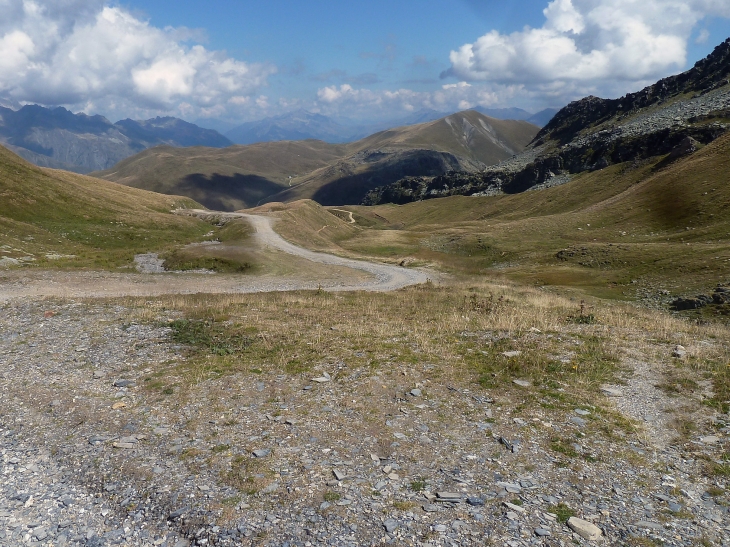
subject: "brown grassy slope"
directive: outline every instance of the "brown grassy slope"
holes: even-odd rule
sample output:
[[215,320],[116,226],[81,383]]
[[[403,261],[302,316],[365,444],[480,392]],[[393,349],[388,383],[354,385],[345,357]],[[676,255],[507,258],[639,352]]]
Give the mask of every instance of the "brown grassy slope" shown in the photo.
[[[730,135],[685,158],[658,170],[659,158],[640,165],[624,164],[581,175],[568,184],[540,191],[492,197],[455,197],[418,202],[402,206],[345,207],[354,213],[356,231],[350,236],[338,235],[333,239],[344,251],[399,262],[406,258],[438,265],[446,270],[512,277],[533,283],[583,287],[595,294],[633,299],[638,289],[655,290],[659,285],[675,294],[689,294],[730,280],[730,187],[726,182],[730,167]],[[293,230],[285,235],[304,242],[305,233]]]
[[523,150],[539,131],[538,127],[524,121],[500,120],[486,116],[474,110],[469,110],[451,115],[432,122],[392,129],[378,133],[349,145],[348,152],[354,153],[367,149],[388,147],[397,148],[421,148],[450,153],[489,165],[495,164]]
[[156,147],[126,159],[109,170],[93,173],[95,176],[130,186],[168,194],[175,193],[186,195],[214,210],[232,210],[254,206],[264,197],[280,191],[288,186],[290,176],[295,177],[315,170],[342,156],[345,152],[343,145],[333,145],[314,140],[262,143],[246,146],[233,146],[223,149],[198,147],[190,148]]
[[[26,257],[29,264],[52,264],[72,267],[89,266],[117,266],[130,263],[135,253],[162,249],[197,238],[210,228],[197,220],[171,215],[170,210],[179,207],[195,207],[200,205],[187,198],[157,194],[67,172],[36,167],[0,146],[0,256],[16,259]],[[76,255],[72,258],[48,261],[47,254]]]
[[[494,163],[519,151],[535,136],[538,128],[526,122],[495,120],[471,110],[433,122],[386,131],[347,145],[333,145],[314,140],[261,143],[247,146],[235,146],[224,149],[155,147],[123,161],[110,169],[92,175],[127,185],[165,193],[187,195],[212,209],[231,210],[254,206],[265,201],[295,201],[301,199],[315,199],[324,203],[358,203],[367,190],[409,175],[436,175],[451,169],[476,171],[488,163]],[[366,157],[365,151],[385,151]]]
[[451,115],[436,121],[387,130],[347,145],[348,156],[294,181],[294,186],[270,197],[270,200],[287,202],[302,199],[312,199],[324,205],[359,204],[367,192],[377,187],[394,182],[406,176],[436,176],[452,170],[474,172],[508,158],[524,149],[538,131],[537,126],[521,121],[493,119],[471,110]]

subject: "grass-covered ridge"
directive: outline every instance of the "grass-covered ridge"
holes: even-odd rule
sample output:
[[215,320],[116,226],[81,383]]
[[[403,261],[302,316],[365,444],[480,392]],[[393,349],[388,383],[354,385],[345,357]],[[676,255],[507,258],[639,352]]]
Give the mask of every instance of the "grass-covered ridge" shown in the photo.
[[63,171],[37,168],[0,146],[0,255],[34,266],[91,267],[112,268],[131,265],[134,254],[169,249],[200,238],[211,228],[194,219],[172,215],[171,210],[181,207],[197,207],[196,203],[189,199],[176,196],[165,196]]

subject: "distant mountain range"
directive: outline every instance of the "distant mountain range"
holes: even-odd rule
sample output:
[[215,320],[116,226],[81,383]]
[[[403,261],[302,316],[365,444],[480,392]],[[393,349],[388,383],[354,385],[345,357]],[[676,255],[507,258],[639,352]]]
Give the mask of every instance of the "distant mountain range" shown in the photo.
[[203,128],[176,118],[168,117],[139,121],[128,119],[113,124],[101,115],[75,114],[61,107],[50,109],[35,105],[28,105],[16,110],[0,105],[0,142],[25,159],[40,166],[56,168],[82,173],[108,168],[122,160],[143,150],[156,145],[225,147],[234,144],[224,136],[213,130]]
[[[520,152],[536,135],[540,128],[525,121],[493,119],[473,110],[450,115],[437,120],[380,131],[355,142],[335,144],[312,139],[295,141],[265,142],[217,150],[201,148],[183,149],[156,147],[124,160],[110,169],[92,174],[110,181],[158,192],[188,196],[213,209],[232,210],[256,206],[260,203],[311,198],[323,204],[336,205],[359,203],[368,191],[406,176],[434,176],[456,170],[475,173],[490,165]],[[324,132],[333,126],[313,115],[301,113],[298,118],[315,122]],[[433,113],[421,112],[413,115],[429,118]]]
[[[407,116],[377,123],[367,124],[358,123],[345,119],[338,120],[324,115],[301,110],[256,121],[248,122],[224,132],[224,135],[237,144],[252,144],[260,142],[271,142],[291,140],[317,139],[330,143],[343,143],[352,142],[382,130],[430,122],[446,116],[450,113],[436,111],[431,109],[421,109]],[[542,128],[558,110],[554,109],[547,109],[534,114],[519,108],[489,109],[479,107],[475,110],[491,118],[503,120],[523,120]]]

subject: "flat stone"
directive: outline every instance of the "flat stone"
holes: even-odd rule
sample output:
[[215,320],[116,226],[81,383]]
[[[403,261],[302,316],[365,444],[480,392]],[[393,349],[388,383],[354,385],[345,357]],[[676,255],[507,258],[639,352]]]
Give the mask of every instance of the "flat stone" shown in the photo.
[[374,485],[374,489],[379,491],[386,487],[389,484],[385,481],[379,481]]
[[663,530],[664,527],[661,524],[648,521],[641,520],[636,523],[635,526],[641,528],[651,529],[658,530]]
[[459,503],[463,500],[464,496],[460,493],[441,491],[443,492],[437,492],[437,501],[442,502],[446,502]]
[[595,525],[587,521],[574,517],[570,517],[567,522],[568,526],[577,534],[590,541],[595,541],[602,537],[602,531]]
[[570,422],[581,427],[585,427],[587,423],[587,421],[579,417],[575,416],[574,416],[570,418]]
[[551,535],[550,531],[546,529],[542,528],[536,528],[534,532],[537,536],[542,537],[546,537]]
[[88,439],[89,444],[93,445],[97,445],[105,442],[109,440],[109,437],[101,436],[93,436]]
[[700,442],[704,444],[715,444],[721,441],[720,437],[713,435],[709,436],[707,436],[700,438]]
[[426,512],[438,512],[440,509],[438,505],[432,504],[423,504],[422,509]]
[[513,382],[515,384],[522,387],[531,387],[532,385],[530,381],[518,379],[514,379]]
[[158,435],[164,435],[169,433],[169,429],[165,427],[158,427],[154,429],[153,428],[153,433],[157,434]]
[[125,442],[114,442],[113,445],[114,448],[125,449],[132,449],[136,448],[136,441],[135,443]]
[[504,356],[508,358],[512,358],[520,356],[522,352],[520,351],[508,351],[506,352],[502,352],[501,355]]
[[422,391],[419,389],[413,389],[409,392],[411,396],[416,397],[421,397],[422,395]]
[[333,469],[333,474],[338,481],[341,481],[345,479],[346,478],[346,474],[337,469]]
[[252,452],[253,455],[257,458],[261,458],[269,456],[271,453],[271,449],[257,449]]
[[526,511],[524,508],[518,505],[510,503],[511,502],[504,502],[504,506],[511,510],[516,512],[519,513],[525,513]]
[[591,414],[590,411],[585,410],[581,409],[575,409],[574,412],[580,416],[587,416]]
[[383,527],[384,527],[387,533],[391,533],[395,531],[399,526],[399,522],[393,519],[386,519],[383,523]]
[[467,502],[469,505],[477,507],[486,505],[485,504],[485,500],[484,499],[479,497],[472,496],[467,498]]
[[505,516],[510,520],[515,521],[519,519],[519,514],[513,511],[508,511]]
[[113,382],[114,387],[133,387],[136,385],[135,381],[126,379],[119,379]]
[[170,513],[168,517],[169,520],[174,520],[180,517],[186,513],[190,510],[190,509],[191,508],[186,506],[178,509]]
[[618,389],[605,386],[601,387],[601,392],[605,395],[611,397],[623,397],[623,393],[622,391]]
[[433,528],[435,532],[442,533],[447,531],[447,527],[444,525],[435,525]]

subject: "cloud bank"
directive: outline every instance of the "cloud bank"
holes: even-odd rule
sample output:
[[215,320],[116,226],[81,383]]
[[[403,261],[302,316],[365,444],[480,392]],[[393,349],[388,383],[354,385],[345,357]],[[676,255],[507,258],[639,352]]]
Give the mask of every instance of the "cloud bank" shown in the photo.
[[30,0],[0,0],[0,94],[25,102],[67,106],[92,112],[130,112],[151,111],[193,115],[209,112],[223,112],[228,108],[247,104],[275,71],[273,66],[241,62],[226,56],[223,52],[211,51],[200,45],[188,45],[187,40],[194,34],[184,29],[158,29],[121,8],[107,6],[103,0],[56,0],[49,2]]
[[687,58],[687,44],[695,27],[704,19],[711,16],[730,17],[730,3],[726,0],[552,0],[544,10],[545,22],[541,28],[528,28],[508,35],[493,30],[472,43],[466,44],[450,54],[451,68],[443,74],[471,82],[480,81],[508,85],[521,85],[534,90],[545,88],[562,89],[567,93],[597,89],[608,95],[625,92],[684,68]]

